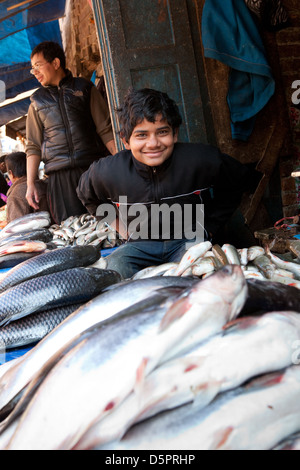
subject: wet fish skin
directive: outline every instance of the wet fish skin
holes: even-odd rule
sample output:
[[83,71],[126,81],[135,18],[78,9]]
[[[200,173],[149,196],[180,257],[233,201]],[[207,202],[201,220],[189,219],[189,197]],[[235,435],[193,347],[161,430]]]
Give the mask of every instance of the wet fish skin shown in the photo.
[[50,213],[43,211],[32,213],[13,220],[8,224],[7,224],[5,228],[1,230],[0,235],[0,239],[5,238],[13,234],[30,230],[34,230],[42,228],[48,228],[50,225]]
[[22,262],[8,272],[0,281],[0,293],[20,283],[38,276],[44,275],[77,267],[85,267],[97,262],[100,258],[101,254],[100,250],[93,247],[67,247],[50,251],[40,254],[32,259]]
[[183,448],[187,450],[270,450],[280,441],[291,434],[299,431],[300,424],[300,407],[299,403],[300,383],[300,367],[293,366],[284,371],[266,375],[252,381],[246,386],[222,394],[213,402],[204,409],[197,409],[197,403],[188,404],[173,410],[162,413],[131,428],[121,441],[102,447],[101,450],[179,450]]
[[3,245],[13,241],[16,241],[20,239],[25,240],[37,240],[42,241],[46,243],[51,241],[53,236],[49,229],[45,228],[17,233],[5,238],[1,239],[0,240],[0,247]]
[[65,306],[56,308],[45,311],[32,314],[11,323],[5,326],[0,329],[0,351],[19,347],[35,343],[41,340],[66,318],[72,313],[79,308],[81,304],[72,304]]
[[0,257],[3,256],[14,253],[21,252],[37,252],[41,253],[47,249],[47,247],[46,243],[40,241],[34,240],[19,240],[1,246],[0,249]]
[[285,269],[292,272],[295,276],[295,280],[300,280],[300,264],[293,262],[281,260],[280,258],[273,254],[269,248],[266,248],[267,255],[274,264],[276,266],[279,268]]
[[[237,303],[233,302],[244,286],[242,273],[239,267],[233,266],[226,268],[205,281],[200,281],[186,293],[190,303],[198,301],[194,309],[186,308],[186,304],[180,304],[181,314],[173,316],[173,300],[169,309],[156,309],[109,322],[70,351],[52,370],[46,378],[31,401],[9,446],[10,449],[23,448],[39,448],[63,449],[72,447],[84,431],[97,417],[111,410],[124,399],[141,379],[141,375],[147,375],[163,360],[181,352],[186,346],[186,339],[190,345],[219,331],[226,322],[237,314]],[[74,402],[70,402],[70,394],[66,393],[59,400],[53,399],[54,390],[57,389],[57,380],[64,391],[76,382],[77,388],[73,395]],[[32,423],[36,423],[37,414],[47,428],[46,440]],[[74,403],[82,402],[81,411],[74,416]],[[220,294],[212,293],[211,288],[223,284]],[[213,320],[207,318],[215,306],[218,313]],[[101,387],[101,394],[96,384],[101,382],[105,383],[105,387]],[[220,307],[219,295],[222,299],[223,311]],[[62,421],[59,426],[55,425],[58,420]],[[179,306],[175,306],[177,313]],[[161,321],[166,317],[166,321]]]
[[211,242],[201,242],[203,243],[196,244],[189,248],[180,261],[176,270],[175,271],[174,275],[177,276],[181,276],[186,269],[193,265],[195,261],[199,258],[203,256],[210,250],[212,246]]
[[194,280],[177,277],[167,278],[160,277],[134,281],[123,281],[115,285],[105,289],[103,293],[93,299],[73,313],[33,348],[21,358],[21,360],[5,374],[0,379],[0,414],[7,415],[8,410],[12,410],[20,394],[35,377],[47,362],[54,358],[79,336],[88,329],[100,323],[121,313],[124,309],[129,308],[138,302],[148,298],[155,290],[167,287],[178,287],[187,288],[195,282]]
[[[134,385],[136,378],[136,369],[140,360],[138,350],[146,347],[147,342],[155,333],[155,328],[166,310],[164,306],[158,306],[153,309],[138,312],[124,316],[116,321],[107,322],[104,326],[97,328],[69,351],[62,358],[50,371],[34,395],[23,413],[22,419],[15,433],[9,446],[10,450],[14,447],[37,449],[69,449],[77,440],[76,435],[81,433],[86,425],[97,416],[97,412],[104,413],[114,406],[114,399],[119,401],[129,388]],[[67,421],[63,418],[57,431],[54,423],[62,419],[62,409],[57,417],[58,408],[52,399],[48,402],[48,392],[56,394],[52,386],[58,377],[62,386],[67,388],[71,386],[71,381],[76,380],[76,389],[63,406],[63,415],[71,417]],[[47,433],[39,432],[39,437],[35,436],[35,429],[25,437],[23,430],[34,417],[36,412],[45,414]],[[74,404],[80,400],[84,397],[80,413],[74,413]],[[48,403],[46,408],[55,406],[49,414],[44,407],[40,410],[41,403],[45,403],[45,398]],[[109,391],[111,382],[115,383],[113,395]],[[99,395],[99,388],[103,382],[107,383]],[[98,390],[95,404],[93,390]],[[58,404],[66,399],[68,395],[64,394]],[[126,360],[129,353],[132,360]],[[47,397],[43,396],[46,390]],[[168,297],[164,303],[169,302]],[[66,364],[68,373],[65,369]]]
[[91,427],[74,448],[79,449],[89,449],[103,445],[111,440],[120,439],[131,425],[165,410],[196,400],[198,410],[201,402],[204,409],[219,393],[239,387],[248,380],[258,375],[280,370],[292,365],[294,351],[293,346],[300,337],[300,318],[297,314],[290,312],[268,313],[261,317],[239,319],[225,327],[223,332],[197,345],[184,356],[167,362],[152,372],[146,379],[140,394],[133,393],[112,413]]
[[240,316],[253,315],[257,315],[265,312],[276,311],[295,311],[300,313],[300,291],[295,287],[272,281],[263,281],[256,279],[247,279],[248,295]]
[[276,267],[265,254],[257,257],[253,260],[253,264],[258,267],[258,268],[263,275],[268,279],[272,279],[274,275],[276,268]]
[[100,270],[96,268],[74,268],[37,277],[14,286],[0,294],[0,327],[32,313],[54,307],[62,306],[67,304],[87,301],[99,294],[106,286],[119,281],[120,279],[116,272],[107,270]]

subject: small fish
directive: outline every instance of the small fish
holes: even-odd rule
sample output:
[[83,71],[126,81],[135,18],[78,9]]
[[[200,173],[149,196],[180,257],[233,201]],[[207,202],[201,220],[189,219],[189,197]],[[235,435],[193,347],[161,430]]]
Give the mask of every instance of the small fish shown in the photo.
[[181,259],[177,268],[175,271],[175,276],[181,276],[181,275],[186,269],[194,264],[196,260],[202,257],[210,250],[212,246],[211,242],[204,242],[197,244],[188,249]]
[[276,267],[272,261],[266,256],[262,255],[257,257],[253,260],[254,265],[258,267],[259,271],[268,279],[272,279],[274,275],[276,268]]
[[238,250],[232,245],[228,244],[224,244],[222,247],[222,249],[226,256],[229,263],[230,264],[242,265],[241,264],[241,259]]
[[226,255],[222,249],[218,244],[216,244],[212,247],[212,251],[214,255],[220,262],[223,266],[225,266],[230,263],[229,262],[228,259]]
[[197,262],[192,266],[192,274],[199,277],[204,275],[205,274],[214,272],[216,269],[216,265],[214,257],[203,257]]
[[267,246],[266,250],[267,254],[271,260],[274,264],[274,265],[278,267],[292,272],[297,280],[300,280],[300,264],[298,264],[294,262],[285,261],[281,259],[272,253],[270,249]]

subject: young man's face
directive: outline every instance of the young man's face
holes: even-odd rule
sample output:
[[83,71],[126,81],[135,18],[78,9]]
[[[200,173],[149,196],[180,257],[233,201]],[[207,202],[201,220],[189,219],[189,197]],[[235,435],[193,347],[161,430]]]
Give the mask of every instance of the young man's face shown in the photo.
[[53,86],[57,86],[61,78],[60,73],[60,63],[59,59],[55,59],[51,62],[47,62],[44,57],[43,53],[38,53],[33,56],[31,60],[32,67],[33,73],[36,78],[42,86],[47,86],[51,85]]
[[145,119],[135,127],[128,142],[123,139],[123,142],[127,150],[131,150],[134,158],[140,162],[152,167],[160,165],[170,157],[173,151],[174,145],[177,141],[178,132],[174,133],[172,128],[165,119],[163,119],[161,115],[158,115],[154,123],[152,123]]

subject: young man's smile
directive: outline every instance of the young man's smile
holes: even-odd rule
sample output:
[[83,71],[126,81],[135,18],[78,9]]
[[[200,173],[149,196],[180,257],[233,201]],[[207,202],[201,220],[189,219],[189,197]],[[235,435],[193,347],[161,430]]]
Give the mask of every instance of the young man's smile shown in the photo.
[[177,132],[174,133],[173,129],[168,123],[166,119],[163,119],[161,115],[158,115],[154,123],[151,122],[145,119],[135,127],[128,142],[123,140],[126,149],[131,151],[136,160],[149,166],[159,166],[170,157],[174,149],[174,145],[177,141]]

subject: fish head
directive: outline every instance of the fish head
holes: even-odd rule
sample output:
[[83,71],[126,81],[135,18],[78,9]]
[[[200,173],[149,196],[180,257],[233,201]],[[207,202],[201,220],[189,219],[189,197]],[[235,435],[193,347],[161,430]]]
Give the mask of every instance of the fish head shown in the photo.
[[238,315],[245,304],[248,292],[247,283],[241,267],[238,265],[227,265],[214,274],[202,281],[206,283],[205,287],[209,290],[213,290],[226,304],[230,304],[231,308],[231,315],[230,320],[234,319]]

